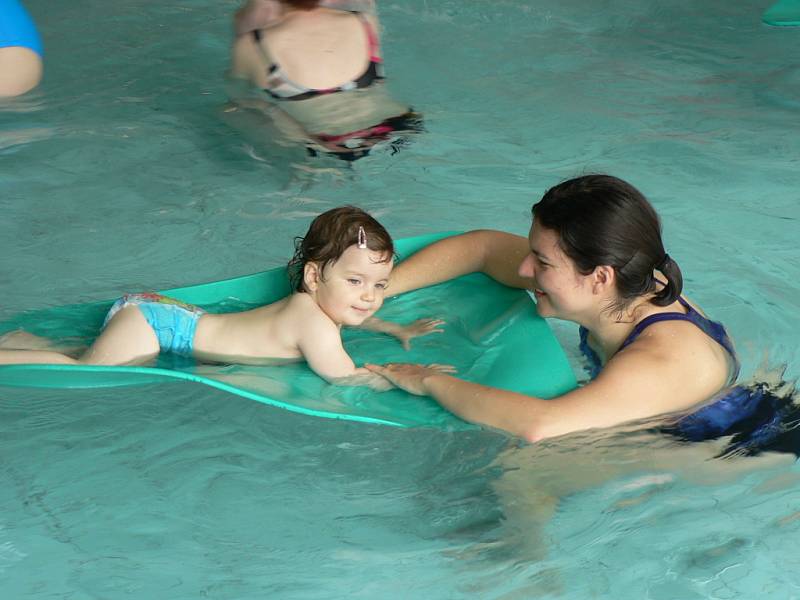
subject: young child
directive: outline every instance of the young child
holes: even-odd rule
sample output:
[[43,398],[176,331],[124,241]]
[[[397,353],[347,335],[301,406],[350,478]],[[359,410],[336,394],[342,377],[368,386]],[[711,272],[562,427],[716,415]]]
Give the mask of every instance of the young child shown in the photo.
[[[14,344],[13,334],[0,344],[0,364],[25,363],[124,365],[144,363],[162,352],[191,356],[201,361],[248,364],[274,363],[276,359],[305,360],[313,371],[330,382],[370,385],[379,389],[387,389],[386,381],[362,368],[357,368],[343,346],[340,333],[341,326],[360,327],[397,336],[407,349],[411,338],[441,331],[442,320],[422,319],[405,326],[378,320],[372,316],[382,306],[393,265],[394,243],[382,225],[361,209],[347,206],[330,210],[315,218],[304,238],[297,239],[295,254],[288,266],[293,293],[282,300],[247,311],[215,314],[158,294],[131,294],[124,296],[111,307],[100,335],[78,359],[52,349],[6,349]],[[36,348],[36,344],[28,344],[26,348]]]

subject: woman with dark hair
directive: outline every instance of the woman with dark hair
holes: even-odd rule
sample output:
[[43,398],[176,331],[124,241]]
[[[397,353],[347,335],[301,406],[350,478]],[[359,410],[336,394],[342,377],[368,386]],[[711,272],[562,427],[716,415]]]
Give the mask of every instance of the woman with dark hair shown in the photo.
[[259,99],[232,98],[244,106],[260,105],[290,139],[306,141],[311,154],[321,151],[345,160],[354,160],[365,156],[376,144],[401,139],[403,133],[421,130],[421,117],[406,105],[391,98],[382,84],[384,79],[378,22],[373,0],[250,0],[235,16],[236,36],[232,52],[232,77],[246,82],[258,90]]
[[416,365],[396,364],[368,367],[410,393],[432,396],[442,405],[466,420],[505,430],[532,442],[581,430],[611,427],[625,422],[688,411],[713,398],[713,402],[678,420],[672,419],[668,431],[685,439],[698,440],[734,434],[735,451],[780,434],[780,412],[789,405],[762,385],[751,388],[733,387],[739,368],[733,345],[722,325],[708,318],[682,295],[682,271],[663,247],[659,217],[644,196],[629,183],[607,175],[590,175],[566,181],[550,189],[533,208],[533,220],[528,239],[496,231],[480,230],[449,238],[426,248],[397,267],[392,276],[392,291],[399,293],[473,272],[483,272],[508,285],[531,290],[540,316],[574,321],[580,325],[580,346],[590,365],[591,382],[563,395],[547,400],[475,384]]

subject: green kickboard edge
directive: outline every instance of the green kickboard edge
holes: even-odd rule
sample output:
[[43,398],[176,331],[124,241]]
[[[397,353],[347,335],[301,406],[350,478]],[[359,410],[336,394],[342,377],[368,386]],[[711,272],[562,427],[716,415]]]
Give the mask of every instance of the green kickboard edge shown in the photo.
[[767,24],[777,26],[800,26],[800,0],[779,0],[764,12],[762,16],[762,21]]
[[[414,339],[411,351],[404,351],[397,341],[387,336],[356,330],[344,330],[345,347],[358,365],[367,362],[409,362],[454,364],[461,378],[504,389],[551,399],[576,387],[575,376],[563,351],[526,291],[508,288],[481,274],[473,274],[387,300],[378,314],[383,318],[404,322],[423,317],[438,317],[446,319],[445,332]],[[305,363],[276,366],[204,365],[185,358],[160,355],[155,366],[24,365],[0,365],[0,386],[54,388],[99,388],[184,381],[197,382],[256,401],[306,415],[403,427],[432,427],[450,431],[475,428],[438,405],[432,398],[414,396],[398,390],[379,392],[363,387],[332,386],[310,371]],[[224,311],[226,304],[239,304],[231,311],[275,301],[290,293],[285,269],[281,267],[246,276],[159,292],[186,302]],[[49,337],[63,339],[74,337],[88,344],[98,332],[113,300],[28,311],[0,324],[0,334],[18,329]],[[396,250],[400,260],[453,232],[446,232],[396,240]]]

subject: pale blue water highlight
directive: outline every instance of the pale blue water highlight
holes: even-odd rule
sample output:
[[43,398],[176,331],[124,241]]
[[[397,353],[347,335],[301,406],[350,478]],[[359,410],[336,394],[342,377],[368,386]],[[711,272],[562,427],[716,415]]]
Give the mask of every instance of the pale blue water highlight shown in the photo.
[[[766,3],[630,2],[421,1],[380,2],[391,89],[426,115],[427,133],[397,155],[379,154],[349,167],[291,152],[252,147],[220,118],[232,2],[189,1],[164,5],[149,1],[51,3],[26,1],[45,38],[47,74],[41,90],[0,107],[0,319],[29,308],[115,297],[124,291],[185,285],[258,271],[281,263],[313,214],[347,201],[369,208],[396,236],[487,226],[525,233],[531,204],[550,184],[587,171],[607,171],[631,180],[652,199],[663,217],[668,249],[685,273],[687,293],[728,326],[742,355],[745,377],[786,364],[789,377],[799,375],[800,67],[796,58],[800,29],[772,29],[759,24]],[[0,390],[0,587],[4,598],[592,598],[800,598],[796,545],[799,525],[798,467],[791,461],[707,461],[710,450],[634,435],[580,437],[520,450],[493,432],[408,431],[301,417],[197,386],[157,386],[91,392]],[[572,329],[559,326],[559,335],[571,341]]]

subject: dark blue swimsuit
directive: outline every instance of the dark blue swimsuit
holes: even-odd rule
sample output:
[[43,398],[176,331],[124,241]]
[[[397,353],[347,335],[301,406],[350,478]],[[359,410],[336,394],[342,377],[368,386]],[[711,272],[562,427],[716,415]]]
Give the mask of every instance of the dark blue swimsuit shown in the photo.
[[[733,434],[731,444],[721,455],[728,455],[734,453],[754,454],[764,449],[797,452],[797,428],[787,429],[787,425],[796,425],[798,410],[789,398],[782,398],[773,393],[766,384],[756,384],[750,387],[738,385],[726,390],[716,399],[693,413],[681,418],[676,424],[660,430],[690,441],[700,441]],[[686,312],[670,312],[653,314],[639,321],[621,346],[620,350],[633,343],[646,328],[655,323],[678,320],[692,323],[723,347],[731,356],[736,364],[732,380],[738,376],[739,364],[733,345],[723,325],[702,315],[680,296],[678,300]],[[589,375],[595,379],[602,367],[599,357],[588,344],[588,329],[580,327],[580,349],[588,360]]]

